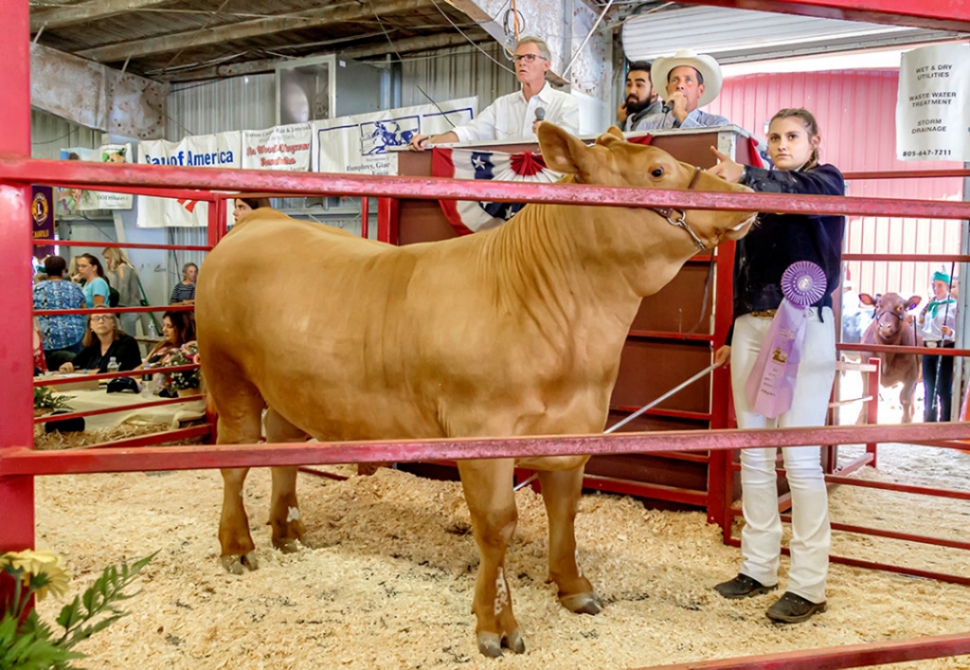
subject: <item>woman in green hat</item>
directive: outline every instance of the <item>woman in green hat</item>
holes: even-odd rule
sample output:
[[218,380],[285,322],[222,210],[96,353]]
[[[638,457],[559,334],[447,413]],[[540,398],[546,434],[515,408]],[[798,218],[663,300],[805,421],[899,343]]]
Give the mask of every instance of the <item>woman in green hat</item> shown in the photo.
[[[931,349],[940,348],[953,348],[955,344],[956,301],[950,296],[951,278],[946,272],[936,271],[932,279],[933,299],[923,308],[918,321],[921,326],[923,346]],[[924,422],[949,421],[951,416],[952,378],[954,360],[952,356],[924,355],[922,361],[924,392]]]

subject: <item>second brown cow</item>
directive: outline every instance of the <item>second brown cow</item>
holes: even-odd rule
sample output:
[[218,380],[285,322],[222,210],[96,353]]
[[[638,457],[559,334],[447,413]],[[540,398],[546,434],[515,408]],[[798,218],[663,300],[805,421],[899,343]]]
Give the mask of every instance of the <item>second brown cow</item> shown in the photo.
[[[887,293],[875,298],[868,294],[859,294],[859,299],[862,304],[875,307],[875,317],[863,335],[861,345],[880,345],[913,347],[922,345],[920,335],[908,316],[908,311],[915,308],[922,299],[917,294],[906,299],[896,293]],[[883,387],[890,388],[902,383],[903,387],[900,393],[900,400],[903,410],[903,423],[911,423],[913,415],[913,398],[920,374],[921,359],[920,355],[908,353],[862,352],[860,360],[864,363],[874,357],[881,359],[880,382]],[[864,416],[860,413],[860,423]]]

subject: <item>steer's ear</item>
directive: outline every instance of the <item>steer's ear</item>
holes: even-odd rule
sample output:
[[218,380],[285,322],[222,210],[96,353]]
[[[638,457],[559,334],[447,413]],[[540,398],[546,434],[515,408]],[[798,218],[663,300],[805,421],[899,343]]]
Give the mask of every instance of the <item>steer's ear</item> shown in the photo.
[[621,129],[614,125],[609,127],[606,131],[597,138],[597,143],[602,144],[608,144],[617,139],[621,141],[625,139]]
[[911,296],[907,302],[906,309],[911,310],[918,306],[922,299],[922,296],[916,295]]
[[868,306],[873,306],[876,304],[876,300],[870,294],[864,293],[857,295],[861,304]]
[[587,172],[583,168],[591,159],[589,146],[554,124],[547,122],[541,122],[537,133],[543,159],[547,167],[554,171],[573,174]]

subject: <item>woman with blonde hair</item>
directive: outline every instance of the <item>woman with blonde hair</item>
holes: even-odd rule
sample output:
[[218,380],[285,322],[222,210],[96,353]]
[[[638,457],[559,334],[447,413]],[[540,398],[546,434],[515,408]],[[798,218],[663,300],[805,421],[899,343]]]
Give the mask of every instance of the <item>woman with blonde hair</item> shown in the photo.
[[[136,269],[127,258],[125,252],[118,248],[111,247],[103,249],[103,256],[105,260],[105,272],[111,286],[117,290],[119,295],[117,307],[138,307],[141,303],[141,296],[139,280]],[[119,315],[122,330],[131,335],[135,335],[140,315],[144,320],[145,316],[134,313],[124,313]],[[148,332],[146,321],[142,320],[143,331],[147,336]]]
[[62,372],[71,372],[84,369],[96,370],[102,373],[107,372],[108,365],[113,358],[119,365],[119,370],[124,371],[136,369],[141,363],[140,351],[134,338],[121,331],[114,314],[94,314],[89,316],[86,331],[82,342],[83,350],[70,362],[65,363],[58,369]]

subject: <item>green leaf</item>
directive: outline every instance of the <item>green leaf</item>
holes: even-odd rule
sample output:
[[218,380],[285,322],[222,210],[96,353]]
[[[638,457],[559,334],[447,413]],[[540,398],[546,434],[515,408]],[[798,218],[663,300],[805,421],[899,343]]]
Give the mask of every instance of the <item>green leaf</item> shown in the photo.
[[81,620],[80,607],[80,598],[76,595],[74,599],[70,604],[63,607],[56,621],[63,629],[69,629]]

